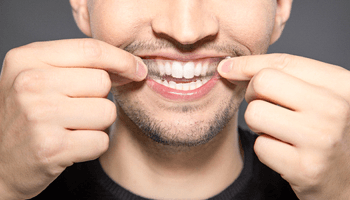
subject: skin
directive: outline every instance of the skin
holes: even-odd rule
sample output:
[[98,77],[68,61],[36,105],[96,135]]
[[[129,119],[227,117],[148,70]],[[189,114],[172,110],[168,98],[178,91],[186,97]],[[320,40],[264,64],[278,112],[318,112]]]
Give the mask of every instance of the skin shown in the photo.
[[[130,191],[149,198],[174,199],[201,199],[210,197],[222,191],[236,179],[242,168],[242,156],[237,133],[237,107],[244,95],[249,104],[245,115],[247,123],[254,132],[263,133],[257,140],[254,149],[262,162],[282,175],[290,184],[300,199],[344,199],[349,196],[349,158],[350,72],[342,68],[313,60],[284,54],[256,55],[266,53],[268,46],[278,39],[289,16],[292,0],[205,1],[195,0],[164,1],[108,0],[101,1],[71,0],[74,16],[78,26],[84,33],[95,39],[79,39],[34,43],[10,51],[5,58],[0,79],[0,183],[1,199],[25,199],[37,195],[67,167],[75,163],[99,158],[103,168],[112,179]],[[235,57],[220,62],[218,70],[222,77],[212,91],[203,98],[192,102],[174,102],[159,97],[144,84],[148,69],[139,58],[151,52],[174,54],[180,56],[206,55]],[[177,140],[177,145],[160,144],[147,137],[137,120],[140,116],[156,122],[162,120],[160,124],[168,132],[162,132],[164,138]],[[216,114],[228,109],[228,119],[213,139],[195,146],[188,145],[190,141],[197,141],[208,131],[195,131],[192,124],[199,124],[200,130],[206,130]],[[111,89],[117,99],[115,104],[105,98]],[[145,115],[133,116],[130,110],[142,111]],[[114,123],[108,136],[102,131]],[[223,47],[234,47],[235,51],[222,51]],[[147,44],[154,48],[145,48],[136,44]],[[166,48],[160,48],[155,44],[165,44]],[[235,58],[238,52],[244,56]],[[185,112],[184,108],[195,108]]]

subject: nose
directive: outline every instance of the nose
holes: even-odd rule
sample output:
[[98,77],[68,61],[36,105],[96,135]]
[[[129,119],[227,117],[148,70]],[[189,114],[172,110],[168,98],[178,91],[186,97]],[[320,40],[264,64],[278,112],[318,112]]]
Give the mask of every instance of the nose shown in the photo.
[[217,35],[219,29],[219,25],[217,20],[213,14],[206,5],[202,4],[206,1],[198,0],[165,0],[167,4],[163,4],[162,9],[159,14],[152,21],[152,29],[156,34],[161,35],[168,37],[177,42],[186,45],[193,44],[203,39],[208,37]]

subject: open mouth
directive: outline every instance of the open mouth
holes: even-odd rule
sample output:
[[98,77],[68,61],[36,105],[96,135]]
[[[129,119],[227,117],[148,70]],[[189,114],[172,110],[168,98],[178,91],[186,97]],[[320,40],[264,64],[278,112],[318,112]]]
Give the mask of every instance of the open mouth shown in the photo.
[[202,97],[210,91],[214,86],[219,77],[216,70],[219,62],[225,58],[209,58],[186,62],[173,60],[151,59],[143,59],[144,63],[148,66],[148,75],[147,82],[150,87],[155,91],[165,97],[172,100],[194,100],[198,99]]

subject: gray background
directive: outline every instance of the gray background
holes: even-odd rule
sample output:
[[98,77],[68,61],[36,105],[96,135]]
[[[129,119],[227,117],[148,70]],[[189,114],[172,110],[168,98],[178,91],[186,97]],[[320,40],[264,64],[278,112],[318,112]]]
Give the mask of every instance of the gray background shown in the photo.
[[[282,37],[277,43],[271,46],[269,52],[281,52],[299,55],[342,66],[350,70],[350,25],[350,1],[344,0],[295,0],[293,6],[292,14]],[[80,38],[84,36],[76,27],[72,17],[69,2],[68,0],[0,0],[0,60],[3,60],[6,52],[12,48],[36,41],[52,40],[70,38]],[[245,127],[243,116],[246,103],[243,103],[240,113],[240,124]]]

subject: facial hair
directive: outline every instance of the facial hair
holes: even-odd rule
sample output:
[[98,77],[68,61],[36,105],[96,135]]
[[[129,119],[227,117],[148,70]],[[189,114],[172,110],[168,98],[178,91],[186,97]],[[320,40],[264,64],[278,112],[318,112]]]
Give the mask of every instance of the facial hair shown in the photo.
[[[237,111],[239,106],[239,103],[236,96],[232,96],[231,99],[224,100],[220,103],[220,107],[214,114],[210,115],[212,117],[204,121],[199,121],[193,122],[191,126],[181,127],[181,124],[168,124],[163,122],[162,120],[156,119],[152,113],[144,109],[140,102],[127,100],[122,97],[122,96],[115,93],[115,101],[127,116],[141,131],[141,132],[154,141],[163,145],[168,145],[176,147],[192,147],[208,143],[210,141],[222,131]],[[192,112],[196,112],[197,108],[190,106],[183,105],[180,107],[174,108],[175,112],[181,113],[184,115],[191,115]],[[241,99],[244,97],[239,97],[237,98]]]
[[[124,95],[131,90],[136,90],[140,83],[131,83],[117,89],[113,87],[112,92],[118,109],[121,109],[140,131],[134,131],[136,132],[140,132],[155,142],[163,145],[167,145],[177,147],[189,147],[196,146],[208,143],[223,130],[238,110],[239,105],[243,98],[243,92],[234,93],[230,98],[224,99],[219,103],[217,110],[210,114],[208,119],[195,121],[192,124],[184,126],[180,123],[167,123],[160,119],[155,118],[153,112],[145,109],[146,105],[142,105],[142,101],[136,97],[131,98],[127,95]],[[244,54],[242,50],[235,45],[220,45],[210,42],[203,44],[196,44],[184,45],[171,43],[166,40],[157,40],[153,41],[134,42],[123,49],[133,54],[139,50],[145,50],[152,51],[156,50],[174,48],[182,52],[189,52],[194,51],[199,48],[207,49],[225,53],[232,56],[240,56]],[[163,108],[166,109],[170,109],[169,111],[178,113],[189,116],[199,110],[202,112],[205,110],[204,105],[200,107],[189,104],[182,104],[171,108]],[[233,87],[231,85],[227,87]]]

